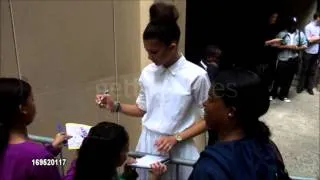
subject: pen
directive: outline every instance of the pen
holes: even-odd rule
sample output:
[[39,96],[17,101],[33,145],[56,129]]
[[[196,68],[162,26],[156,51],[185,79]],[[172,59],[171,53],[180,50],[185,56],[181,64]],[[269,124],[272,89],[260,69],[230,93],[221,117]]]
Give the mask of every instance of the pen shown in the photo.
[[[104,104],[102,104],[102,99],[100,99],[98,103],[101,108],[102,106],[103,108]],[[107,96],[109,95],[109,90],[105,90],[104,95]]]
[[[58,123],[57,125],[57,129],[58,133],[65,133],[65,131],[61,123]],[[67,140],[64,140],[63,143],[66,147],[67,144]]]

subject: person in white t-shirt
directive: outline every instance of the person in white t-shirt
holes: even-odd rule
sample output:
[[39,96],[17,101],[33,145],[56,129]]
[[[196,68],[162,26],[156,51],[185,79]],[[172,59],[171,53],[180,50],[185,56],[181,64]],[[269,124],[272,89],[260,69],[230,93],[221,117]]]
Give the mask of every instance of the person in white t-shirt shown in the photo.
[[[143,34],[144,46],[148,54],[149,58],[153,63],[145,67],[142,72],[139,79],[140,91],[135,104],[126,104],[115,102],[111,96],[98,94],[96,98],[97,103],[101,104],[108,108],[111,112],[120,112],[127,115],[137,117],[142,117],[142,132],[136,150],[142,152],[155,154],[164,153],[168,153],[171,158],[178,158],[196,160],[199,158],[199,153],[192,138],[206,131],[205,120],[199,120],[203,112],[203,104],[207,97],[208,91],[210,87],[210,82],[206,71],[194,64],[186,60],[186,58],[178,52],[178,44],[180,36],[180,30],[177,24],[178,14],[176,7],[165,3],[158,2],[153,4],[150,8],[150,20]],[[176,170],[175,165],[169,164],[167,172],[158,178],[165,179],[176,179]],[[179,179],[183,180],[188,178],[193,168],[184,166],[180,166],[179,171]],[[148,170],[138,169],[139,179],[148,180]]]

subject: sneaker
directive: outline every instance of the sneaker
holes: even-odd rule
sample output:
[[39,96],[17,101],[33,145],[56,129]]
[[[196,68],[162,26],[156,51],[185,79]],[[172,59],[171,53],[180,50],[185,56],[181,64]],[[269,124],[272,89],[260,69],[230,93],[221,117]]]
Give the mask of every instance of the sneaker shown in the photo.
[[283,101],[289,103],[291,102],[291,100],[287,98],[284,98]]
[[314,95],[314,93],[312,89],[308,89],[307,91],[310,95]]
[[270,95],[269,100],[272,101],[273,99],[272,95],[271,97]]

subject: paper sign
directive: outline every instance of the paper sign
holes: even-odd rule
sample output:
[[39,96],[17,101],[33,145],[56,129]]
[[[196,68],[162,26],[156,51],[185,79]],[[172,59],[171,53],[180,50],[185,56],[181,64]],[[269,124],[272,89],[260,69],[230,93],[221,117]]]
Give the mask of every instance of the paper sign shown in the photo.
[[84,139],[88,134],[92,126],[85,125],[83,124],[71,123],[67,123],[66,126],[66,133],[71,136],[73,137],[68,140],[68,149],[80,149],[81,144]]
[[157,162],[165,163],[166,162],[170,159],[167,157],[152,155],[146,155],[144,156],[136,159],[136,163],[130,164],[130,166],[132,166],[142,168],[149,168],[147,169],[151,168],[151,164],[153,164]]

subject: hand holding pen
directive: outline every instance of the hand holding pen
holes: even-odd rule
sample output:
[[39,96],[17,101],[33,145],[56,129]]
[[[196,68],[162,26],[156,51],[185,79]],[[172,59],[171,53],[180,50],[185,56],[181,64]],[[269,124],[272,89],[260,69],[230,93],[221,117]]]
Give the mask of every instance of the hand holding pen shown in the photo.
[[96,97],[96,102],[99,106],[101,108],[106,108],[112,112],[114,112],[114,101],[111,95],[110,95],[108,90],[106,90],[104,94],[97,94]]

